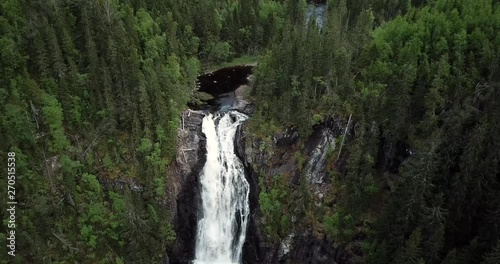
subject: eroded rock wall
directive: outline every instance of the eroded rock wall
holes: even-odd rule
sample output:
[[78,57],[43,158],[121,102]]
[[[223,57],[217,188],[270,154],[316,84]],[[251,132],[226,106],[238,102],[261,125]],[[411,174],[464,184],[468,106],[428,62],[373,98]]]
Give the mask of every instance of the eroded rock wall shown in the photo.
[[[302,177],[306,178],[307,186],[313,194],[316,206],[320,206],[331,187],[331,183],[327,171],[327,151],[334,151],[338,137],[345,132],[346,120],[332,118],[321,124],[315,126],[313,134],[300,145],[298,133],[293,129],[289,129],[282,133],[274,136],[269,140],[254,137],[243,128],[237,135],[236,150],[248,171],[247,177],[251,183],[253,190],[250,197],[252,212],[252,225],[249,229],[248,241],[245,245],[245,263],[312,263],[325,264],[342,263],[343,253],[342,247],[333,247],[333,241],[329,241],[323,236],[316,234],[310,228],[306,227],[296,230],[291,230],[289,235],[277,242],[270,242],[260,229],[261,217],[258,200],[260,191],[259,186],[259,174],[263,177],[273,177],[277,175],[288,175],[290,186],[298,186]],[[304,166],[297,164],[296,152],[302,153],[307,159]]]
[[169,197],[169,209],[173,218],[173,222],[176,233],[176,240],[172,250],[169,254],[171,264],[179,264],[190,263],[194,256],[196,233],[198,208],[200,204],[200,194],[199,179],[198,175],[202,168],[206,160],[206,140],[202,130],[202,121],[206,112],[189,110],[182,113],[181,126],[178,136],[178,145],[176,162],[169,168],[167,175],[169,184],[167,192]]

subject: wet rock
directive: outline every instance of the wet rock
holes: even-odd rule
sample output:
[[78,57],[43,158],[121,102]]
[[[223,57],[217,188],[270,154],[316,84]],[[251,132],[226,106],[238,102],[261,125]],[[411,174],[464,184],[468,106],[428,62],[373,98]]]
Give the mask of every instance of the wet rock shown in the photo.
[[201,205],[198,175],[203,167],[206,160],[206,140],[202,130],[202,121],[206,112],[189,110],[182,113],[182,124],[178,136],[178,141],[177,158],[175,164],[168,168],[167,176],[169,184],[167,187],[167,192],[169,208],[173,217],[174,230],[176,231],[176,239],[172,251],[167,253],[170,257],[170,263],[175,264],[185,264],[190,263],[194,257],[194,252],[196,237],[198,207]]
[[250,83],[243,85],[242,85],[239,87],[234,91],[234,95],[237,97],[242,98],[245,96],[249,95],[252,89],[253,81],[251,81],[255,78],[251,77],[248,77],[247,80]]
[[287,128],[284,133],[279,134],[274,137],[274,142],[276,146],[281,148],[288,147],[298,142],[299,138],[299,134],[297,130],[294,128]]
[[281,249],[280,255],[280,259],[286,259],[292,248],[292,242],[295,235],[292,233],[283,240],[280,245]]
[[235,153],[242,162],[245,168],[245,177],[250,186],[249,201],[250,211],[250,215],[245,242],[243,246],[243,258],[245,263],[264,263],[261,244],[262,242],[259,227],[260,220],[259,215],[259,207],[258,196],[260,192],[258,181],[258,175],[257,175],[248,161],[246,154],[246,150],[251,148],[246,148],[246,136],[243,128],[244,124],[238,128],[235,137]]
[[217,109],[219,109],[222,111],[228,111],[233,110],[238,111],[247,115],[252,115],[255,111],[255,107],[254,103],[252,103],[246,100],[230,95],[216,99]]
[[335,139],[332,133],[327,129],[322,129],[319,135],[320,140],[316,146],[311,152],[309,161],[306,167],[306,176],[309,183],[314,184],[320,184],[326,182],[328,179],[328,174],[326,170],[326,166],[328,151],[333,151],[335,147]]
[[255,111],[255,104],[245,100],[241,99],[237,100],[236,100],[235,104],[232,105],[232,108],[247,115],[252,115]]

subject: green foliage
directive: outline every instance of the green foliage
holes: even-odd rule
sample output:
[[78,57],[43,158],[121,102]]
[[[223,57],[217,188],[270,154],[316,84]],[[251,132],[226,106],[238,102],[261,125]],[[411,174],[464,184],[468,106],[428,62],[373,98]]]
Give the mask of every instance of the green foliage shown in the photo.
[[206,49],[207,59],[210,61],[217,62],[215,63],[225,62],[231,59],[233,55],[230,44],[226,42],[212,42],[207,45]]
[[425,262],[422,256],[421,240],[422,240],[420,231],[416,229],[410,236],[405,245],[401,250],[401,251],[396,253],[396,257],[394,263],[411,264],[424,264]]
[[49,133],[51,137],[51,141],[49,143],[49,150],[53,152],[59,152],[65,150],[69,147],[69,142],[65,135],[63,124],[63,114],[61,106],[56,98],[48,94],[42,95],[43,106],[42,110],[44,122],[45,122],[49,129]]
[[[499,74],[500,39],[496,33],[500,28],[500,7],[497,1],[356,1],[330,0],[325,26],[319,30],[312,24],[305,28],[301,22],[300,1],[284,1],[289,16],[281,33],[271,42],[269,50],[262,58],[255,72],[257,79],[252,95],[256,101],[257,110],[250,128],[261,139],[273,133],[267,128],[272,126],[279,130],[291,126],[298,127],[302,140],[306,142],[311,126],[334,115],[346,120],[351,114],[356,128],[347,138],[341,156],[329,152],[327,168],[334,177],[332,199],[335,205],[325,204],[319,207],[329,212],[322,220],[326,235],[335,242],[342,241],[356,247],[358,237],[366,237],[363,242],[369,241],[369,246],[362,249],[357,263],[481,263],[498,242],[498,223],[499,197],[498,160]],[[344,233],[345,215],[352,216],[354,228]]]
[[499,263],[500,261],[500,242],[498,242],[496,246],[487,254],[485,255],[484,260],[481,264],[490,264]]
[[[257,79],[252,95],[258,109],[248,124],[255,136],[263,138],[262,150],[268,152],[272,143],[271,136],[287,127],[297,127],[304,142],[314,126],[334,115],[346,119],[352,115],[356,130],[348,135],[340,157],[334,151],[328,150],[328,168],[334,176],[335,205],[324,203],[318,210],[329,213],[320,220],[328,237],[336,241],[349,243],[358,237],[366,237],[362,251],[366,263],[498,263],[499,208],[499,85],[500,7],[497,1],[402,0],[394,1],[330,0],[324,26],[320,29],[313,23],[305,26],[305,1],[244,0],[234,1],[19,1],[5,0],[0,5],[0,135],[0,153],[4,158],[8,150],[16,152],[19,191],[20,221],[18,262],[89,263],[157,263],[166,261],[165,253],[176,237],[164,204],[168,183],[166,167],[174,160],[180,114],[189,102],[196,102],[203,96],[195,92],[196,77],[202,66],[224,63],[236,57],[251,58],[262,54],[255,72]],[[291,212],[297,213],[300,221],[309,221],[296,212],[310,214],[308,186],[302,182],[300,191],[291,191],[284,175],[268,182],[261,182],[260,205],[265,233],[273,242],[288,235],[292,226]],[[387,172],[385,167],[404,160],[394,151],[400,143],[411,153],[402,165]],[[304,156],[296,156],[299,165],[306,163]]]
[[[21,264],[36,261],[56,263],[158,263],[167,260],[166,253],[176,236],[171,223],[172,219],[165,207],[166,191],[173,183],[167,181],[166,168],[175,158],[180,112],[185,110],[195,91],[196,78],[202,64],[225,61],[248,52],[255,53],[267,44],[262,38],[262,26],[269,32],[276,32],[278,25],[273,24],[271,17],[284,16],[279,11],[281,4],[263,0],[269,21],[257,23],[261,1],[235,3],[216,1],[197,1],[193,3],[182,1],[159,2],[150,0],[142,1],[9,1],[0,3],[0,101],[3,113],[0,117],[0,133],[4,137],[0,144],[0,154],[5,158],[7,150],[14,150],[19,157],[18,202],[23,205],[19,220],[23,228],[19,235],[19,248],[24,248],[15,259]],[[239,15],[252,11],[252,19]],[[245,34],[225,34],[230,29]]]
[[323,219],[323,225],[325,232],[329,237],[331,239],[339,243],[345,243],[351,241],[355,232],[354,228],[355,222],[353,218],[350,214],[342,216],[341,212],[336,212],[330,216],[325,215]]
[[285,181],[287,180],[282,176],[276,176],[273,180],[273,184],[268,191],[261,191],[259,195],[259,204],[263,219],[265,232],[272,241],[277,241],[281,238],[283,238],[288,235],[291,224],[290,214],[285,213],[288,209],[289,198],[290,194],[288,192]]
[[145,155],[148,154],[152,150],[153,144],[150,139],[144,138],[140,140],[142,141],[141,142],[138,148],[137,147],[137,151]]

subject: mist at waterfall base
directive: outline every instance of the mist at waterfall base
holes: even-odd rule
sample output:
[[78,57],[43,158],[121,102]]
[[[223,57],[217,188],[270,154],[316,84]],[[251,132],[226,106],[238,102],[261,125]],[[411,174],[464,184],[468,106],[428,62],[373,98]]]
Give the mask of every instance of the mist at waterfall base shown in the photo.
[[243,165],[235,153],[234,142],[237,129],[248,117],[237,111],[219,112],[205,116],[202,125],[202,131],[206,137],[207,159],[200,176],[202,206],[199,218],[195,250],[194,264],[234,264],[241,263],[242,249],[245,239],[250,209],[248,201],[250,188],[245,176]]

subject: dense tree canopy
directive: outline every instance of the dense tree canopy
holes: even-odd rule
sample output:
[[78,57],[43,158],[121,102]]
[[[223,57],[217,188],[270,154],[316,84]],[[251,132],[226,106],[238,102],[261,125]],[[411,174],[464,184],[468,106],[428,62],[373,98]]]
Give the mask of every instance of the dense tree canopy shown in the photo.
[[[254,130],[295,126],[305,139],[311,131],[311,126],[335,114],[347,119],[351,114],[356,123],[354,133],[346,153],[346,169],[332,171],[332,183],[339,199],[336,206],[321,220],[325,232],[333,241],[350,244],[355,240],[351,221],[355,221],[357,233],[366,236],[357,263],[487,263],[495,258],[499,238],[500,182],[499,172],[500,150],[499,110],[500,92],[500,3],[490,0],[472,1],[448,0],[424,1],[329,1],[327,23],[319,30],[313,23],[304,28],[293,25],[304,23],[291,15],[280,40],[273,43],[259,66],[254,96],[258,102]],[[403,145],[408,157],[401,166],[388,170],[386,162],[399,158],[392,150]]]
[[16,151],[18,200],[22,208],[19,212],[18,255],[14,260],[20,263],[46,262],[51,263],[75,262],[92,263],[158,263],[166,259],[166,250],[175,238],[170,217],[165,209],[166,166],[174,159],[180,115],[195,91],[195,82],[202,65],[220,63],[244,54],[254,54],[266,45],[272,34],[279,29],[283,11],[282,4],[274,1],[114,1],[29,1],[5,0],[0,5],[0,100],[2,107],[0,121],[2,162],[9,151]]
[[[260,56],[252,97],[258,109],[250,121],[253,135],[265,137],[287,127],[296,127],[303,141],[311,134],[313,125],[323,122],[333,115],[346,119],[352,117],[354,129],[342,154],[344,168],[336,167],[338,156],[328,153],[334,203],[324,203],[316,213],[306,184],[302,181],[295,192],[288,187],[286,174],[269,181],[261,180],[260,207],[264,232],[274,241],[285,237],[302,222],[321,230],[331,242],[359,247],[350,263],[408,263],[487,264],[500,263],[500,4],[498,0],[328,0],[324,25],[306,22],[306,0],[113,0],[83,1],[3,0],[0,4],[0,155],[4,165],[9,151],[16,152],[18,201],[23,210],[18,211],[18,263],[159,263],[167,260],[166,251],[176,238],[166,206],[167,166],[174,160],[180,112],[197,98],[195,81],[199,71],[244,55]],[[396,147],[405,150],[405,161],[397,163]],[[299,219],[292,224],[290,217],[282,212],[295,212]],[[8,263],[3,254],[0,262]]]

